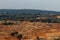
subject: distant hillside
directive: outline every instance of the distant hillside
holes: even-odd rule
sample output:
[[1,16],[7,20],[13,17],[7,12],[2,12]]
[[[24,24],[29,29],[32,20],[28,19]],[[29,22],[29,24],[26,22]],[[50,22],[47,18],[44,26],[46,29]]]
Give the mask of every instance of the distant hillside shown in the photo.
[[8,13],[13,14],[11,13],[15,14],[19,13],[20,15],[21,13],[24,14],[22,13],[27,14],[60,14],[60,12],[54,11],[43,10],[39,10],[29,9],[0,9],[0,14],[3,13]]
[[44,16],[47,15],[45,16],[52,15],[60,15],[60,12],[54,11],[43,10],[39,10],[29,9],[0,9],[0,19],[6,19],[4,18],[8,19],[12,19],[15,20],[16,18],[25,17],[31,17],[31,18],[36,16],[37,15],[41,15],[39,16],[44,15]]

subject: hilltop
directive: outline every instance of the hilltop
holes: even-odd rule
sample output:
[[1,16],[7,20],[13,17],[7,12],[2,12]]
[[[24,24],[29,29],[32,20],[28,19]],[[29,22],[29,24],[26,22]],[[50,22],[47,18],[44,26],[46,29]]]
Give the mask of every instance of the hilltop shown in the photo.
[[56,11],[53,11],[43,10],[31,9],[0,9],[0,14],[5,12],[6,13],[10,13],[13,14],[11,13],[16,14],[18,13],[19,14],[23,13],[22,14],[24,13],[27,14],[60,14],[60,12]]

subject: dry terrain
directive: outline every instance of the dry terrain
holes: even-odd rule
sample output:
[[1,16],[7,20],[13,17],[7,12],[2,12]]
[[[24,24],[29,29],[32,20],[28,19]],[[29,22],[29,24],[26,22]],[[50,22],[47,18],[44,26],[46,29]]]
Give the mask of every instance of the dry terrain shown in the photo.
[[[10,32],[16,31],[20,34],[24,35],[23,36],[22,40],[35,40],[37,37],[46,39],[47,40],[54,40],[54,38],[60,36],[60,23],[51,23],[47,24],[49,23],[36,22],[31,22],[25,21],[21,22],[17,21],[19,22],[14,22],[16,24],[12,25],[0,25],[0,40],[20,40],[18,38],[14,36],[14,37],[10,35],[12,33]],[[14,21],[10,21],[12,22]],[[1,22],[0,21],[0,23],[1,23]]]

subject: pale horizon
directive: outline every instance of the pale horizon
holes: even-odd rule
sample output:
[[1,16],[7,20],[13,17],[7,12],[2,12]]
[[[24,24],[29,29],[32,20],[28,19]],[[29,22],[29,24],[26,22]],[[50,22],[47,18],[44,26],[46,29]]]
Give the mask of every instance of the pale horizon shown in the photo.
[[56,11],[60,11],[60,0],[0,0],[0,9],[31,9],[44,10]]

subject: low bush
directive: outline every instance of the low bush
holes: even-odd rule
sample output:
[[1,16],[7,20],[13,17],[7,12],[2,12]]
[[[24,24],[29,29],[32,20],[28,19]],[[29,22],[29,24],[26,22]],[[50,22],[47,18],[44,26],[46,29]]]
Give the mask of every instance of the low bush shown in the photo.
[[1,23],[4,25],[13,25],[15,23],[7,22],[5,23]]
[[13,36],[18,35],[18,32],[14,31],[15,32],[11,32],[12,37]]
[[21,40],[23,36],[24,35],[20,34],[16,37],[20,40]]

